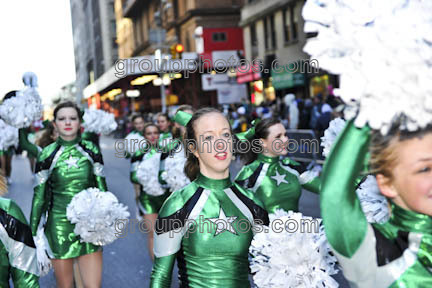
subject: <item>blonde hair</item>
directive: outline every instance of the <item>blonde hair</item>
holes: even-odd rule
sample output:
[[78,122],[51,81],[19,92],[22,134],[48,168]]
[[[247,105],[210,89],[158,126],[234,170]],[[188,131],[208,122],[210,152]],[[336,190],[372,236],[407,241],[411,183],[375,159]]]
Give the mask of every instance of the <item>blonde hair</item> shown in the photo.
[[2,196],[6,194],[8,190],[8,188],[6,178],[0,170],[0,196]]
[[432,126],[429,126],[424,129],[412,132],[401,130],[397,128],[393,128],[387,135],[383,136],[377,131],[372,132],[371,142],[369,150],[370,154],[370,169],[372,174],[381,174],[393,181],[393,175],[392,171],[397,164],[398,158],[397,148],[405,141],[415,138],[421,138],[427,134],[432,132]]

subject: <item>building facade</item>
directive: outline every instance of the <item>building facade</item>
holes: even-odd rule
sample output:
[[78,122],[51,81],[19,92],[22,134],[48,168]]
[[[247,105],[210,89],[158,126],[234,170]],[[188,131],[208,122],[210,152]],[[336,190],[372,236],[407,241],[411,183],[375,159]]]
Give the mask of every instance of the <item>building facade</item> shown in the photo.
[[85,87],[92,83],[102,75],[114,64],[118,57],[117,53],[116,32],[114,10],[114,0],[105,1],[103,0],[70,0],[71,9],[72,25],[74,48],[76,77],[77,99],[77,103],[81,105],[83,98],[83,91]]

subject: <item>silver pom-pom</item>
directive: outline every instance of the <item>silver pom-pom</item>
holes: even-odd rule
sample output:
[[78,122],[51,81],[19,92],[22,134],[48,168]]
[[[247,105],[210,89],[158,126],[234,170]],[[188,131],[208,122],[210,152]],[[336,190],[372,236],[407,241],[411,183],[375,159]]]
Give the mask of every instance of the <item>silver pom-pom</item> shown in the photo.
[[164,195],[165,191],[160,184],[159,179],[159,173],[160,161],[161,153],[156,153],[153,155],[146,154],[143,159],[138,166],[136,174],[138,180],[143,187],[143,191],[147,194],[154,196],[159,196]]
[[10,147],[14,146],[17,147],[18,145],[19,140],[18,135],[18,129],[5,123],[4,121],[0,119],[0,132],[1,130],[0,137],[0,150],[6,150]]
[[401,124],[400,128],[412,131],[425,127],[432,122],[432,66],[432,21],[430,15],[432,8],[432,1],[412,0],[377,1],[373,0],[354,1],[350,0],[307,0],[302,13],[305,20],[304,31],[308,33],[318,32],[317,37],[308,39],[303,50],[319,63],[319,67],[340,76],[340,89],[335,89],[335,94],[341,96],[348,107],[345,112],[345,119],[356,118],[354,123],[358,128],[368,124],[372,129],[379,130],[385,135],[396,120]]
[[134,153],[140,149],[145,149],[145,148],[147,145],[146,139],[144,137],[137,133],[129,133],[125,139],[125,151],[133,155]]
[[117,239],[115,227],[116,221],[128,219],[129,213],[126,206],[118,202],[118,199],[110,192],[103,192],[96,188],[88,188],[75,195],[67,207],[67,219],[73,224],[75,224],[74,233],[80,236],[82,242],[86,242],[101,246],[109,244]]
[[102,110],[94,109],[86,109],[83,118],[84,122],[82,125],[86,131],[101,134],[107,135],[117,129],[117,124],[114,117],[114,114],[106,112]]
[[338,136],[343,130],[346,124],[344,120],[340,118],[337,118],[329,122],[329,127],[324,131],[324,135],[321,139],[321,146],[324,147],[323,152],[323,156],[327,158],[330,153],[331,149],[336,140]]
[[187,159],[186,158],[183,150],[178,151],[175,151],[174,156],[166,158],[165,163],[165,170],[162,174],[162,179],[169,185],[171,193],[172,192],[182,189],[190,183],[189,179],[184,173],[184,167]]
[[[337,260],[330,252],[330,247],[325,237],[324,231],[320,224],[321,220],[303,216],[301,213],[287,212],[279,210],[269,216],[271,223],[276,220],[282,223],[283,231],[273,231],[273,227],[267,232],[259,233],[254,236],[249,251],[251,255],[251,272],[255,273],[253,279],[258,288],[279,288],[298,287],[311,288],[338,287],[338,283],[330,276],[339,272],[335,268],[335,264]],[[285,225],[290,228],[285,230]],[[291,225],[297,222],[297,226]]]
[[42,117],[42,113],[43,109],[41,100],[38,93],[36,89],[32,87],[29,87],[17,92],[15,97],[12,97],[3,101],[2,105],[0,105],[0,116],[5,122],[14,127],[19,128],[29,127],[33,121],[38,120]]
[[359,187],[356,191],[359,200],[363,211],[369,223],[383,223],[387,222],[390,216],[389,208],[387,199],[381,194],[377,184],[376,179],[373,175],[368,175],[366,179]]

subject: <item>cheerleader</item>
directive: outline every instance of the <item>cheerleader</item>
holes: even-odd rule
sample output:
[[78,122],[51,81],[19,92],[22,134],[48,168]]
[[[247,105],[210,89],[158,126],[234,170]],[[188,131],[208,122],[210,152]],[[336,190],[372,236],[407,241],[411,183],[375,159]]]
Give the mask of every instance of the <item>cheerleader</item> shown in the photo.
[[169,144],[169,140],[173,138],[171,131],[171,123],[169,118],[167,114],[165,113],[158,113],[156,116],[157,126],[158,126],[161,133],[159,139],[159,146],[162,147],[166,146]]
[[278,209],[297,211],[302,187],[317,194],[319,190],[319,178],[304,177],[308,174],[300,174],[291,166],[298,166],[298,163],[288,158],[280,160],[280,156],[284,156],[288,153],[287,149],[288,139],[285,128],[277,118],[268,118],[257,123],[245,133],[236,134],[241,141],[248,141],[250,145],[248,151],[240,155],[246,164],[238,174],[235,181],[244,188],[249,189],[256,194],[258,198],[262,201],[267,212],[273,213]]
[[151,287],[170,287],[174,261],[178,259],[180,287],[250,287],[248,276],[248,251],[254,232],[258,232],[262,224],[268,225],[268,214],[262,207],[260,202],[254,195],[237,184],[231,182],[229,175],[229,167],[232,157],[232,153],[229,147],[232,143],[232,132],[228,121],[221,112],[212,108],[203,108],[194,113],[187,125],[185,141],[189,151],[185,171],[193,182],[184,188],[173,193],[166,201],[161,209],[156,223],[154,249],[155,259],[151,279]]
[[[9,287],[9,279],[11,276],[14,287],[18,288],[39,287],[39,274],[36,255],[36,250],[32,235],[31,230],[23,213],[17,204],[12,200],[0,197],[0,287]],[[4,177],[0,174],[0,189],[5,189]]]
[[[377,132],[373,132],[366,126],[361,129],[355,127],[351,120],[338,139],[324,167],[322,176],[323,182],[321,192],[321,211],[328,240],[342,267],[345,276],[353,287],[432,287],[432,202],[431,198],[432,184],[432,128],[409,132],[392,129],[386,137]],[[390,202],[391,214],[390,219],[382,224],[368,224],[355,193],[355,179],[361,173],[368,148],[371,154],[370,162],[371,172],[375,174],[379,190]]]
[[190,183],[189,178],[185,175],[184,170],[186,159],[184,150],[183,139],[185,131],[185,127],[192,116],[193,110],[189,105],[182,105],[177,110],[174,118],[173,139],[172,143],[164,147],[164,153],[162,153],[160,165],[162,183],[167,185],[165,186],[169,188],[170,192],[173,192],[181,189]]
[[48,253],[52,261],[58,287],[71,287],[73,283],[73,265],[74,259],[78,260],[79,270],[85,286],[92,287],[100,287],[102,274],[102,248],[89,243],[81,242],[79,237],[74,232],[74,225],[70,223],[66,216],[66,209],[74,195],[87,188],[95,187],[103,191],[107,191],[103,169],[102,155],[97,147],[90,141],[81,140],[79,136],[80,120],[80,111],[73,102],[65,102],[58,105],[54,110],[54,120],[53,124],[59,135],[55,142],[47,146],[39,153],[36,168],[36,184],[34,191],[30,223],[33,236],[36,235],[42,216],[46,213],[47,217],[44,227],[45,235],[48,241]]
[[[147,228],[147,241],[149,253],[152,261],[154,257],[153,250],[153,238],[154,224],[160,209],[163,203],[169,195],[168,190],[162,185],[167,184],[160,179],[161,171],[161,157],[166,157],[157,151],[157,145],[159,138],[159,130],[157,126],[151,122],[145,125],[143,130],[146,141],[146,146],[140,145],[140,147],[131,158],[131,173],[130,178],[133,183],[139,186],[139,194],[138,199],[136,199],[140,214],[143,215],[144,220],[148,227]],[[140,181],[140,175],[141,171],[144,177],[152,178],[150,183],[148,180]],[[150,171],[155,171],[156,168],[157,173],[150,176]],[[145,187],[141,184],[148,185]]]

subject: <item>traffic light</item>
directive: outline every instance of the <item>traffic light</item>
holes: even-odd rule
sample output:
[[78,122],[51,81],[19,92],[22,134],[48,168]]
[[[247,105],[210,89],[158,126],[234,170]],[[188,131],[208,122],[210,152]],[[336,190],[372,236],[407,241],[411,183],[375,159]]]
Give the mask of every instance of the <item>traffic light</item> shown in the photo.
[[174,59],[180,59],[182,58],[182,54],[184,50],[184,46],[181,44],[174,44],[170,46],[170,52],[173,60]]

